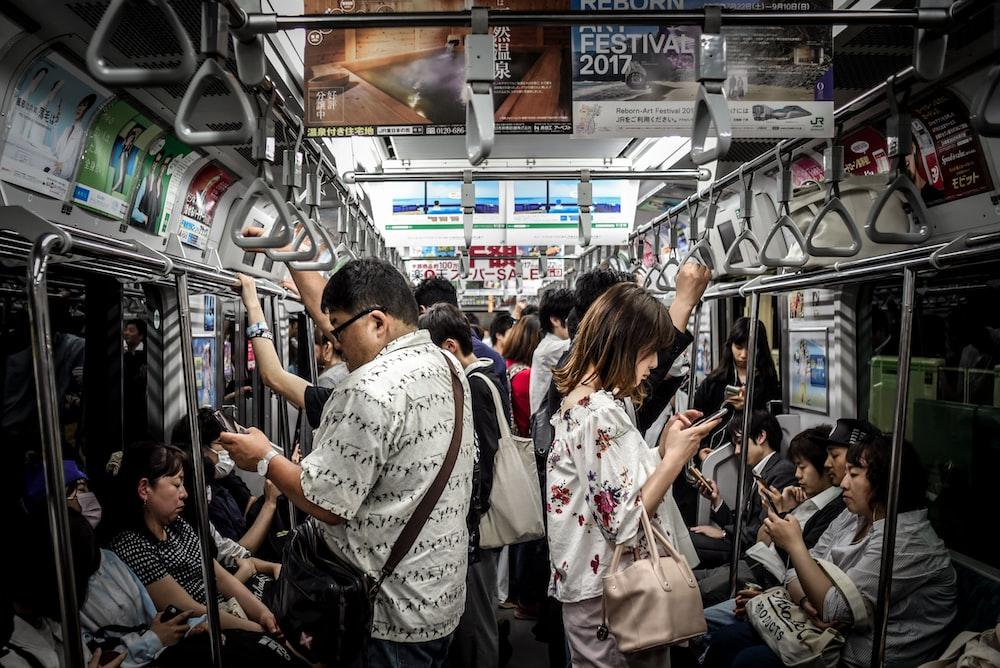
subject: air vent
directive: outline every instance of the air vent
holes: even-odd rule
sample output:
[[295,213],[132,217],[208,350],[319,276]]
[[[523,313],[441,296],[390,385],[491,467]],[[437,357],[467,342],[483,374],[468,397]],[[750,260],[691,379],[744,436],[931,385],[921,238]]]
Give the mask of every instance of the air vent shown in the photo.
[[[166,20],[158,6],[147,3],[132,2],[126,4],[123,18],[111,39],[111,45],[130,61],[155,58],[168,61],[173,65],[179,60],[180,50],[179,45],[169,30],[165,30]],[[96,28],[109,3],[105,2],[82,2],[67,4],[68,8],[92,28]],[[181,16],[181,5],[192,5],[199,11],[196,15],[196,33],[200,32],[200,2],[188,1],[171,3]],[[196,40],[200,38],[198,33],[191,38]],[[190,31],[188,21],[182,21]]]
[[867,90],[883,82],[891,75],[907,67],[912,62],[912,54],[908,53],[896,55],[884,54],[877,57],[867,54],[838,53],[834,61],[834,76],[835,86],[838,91],[846,90],[859,91]]

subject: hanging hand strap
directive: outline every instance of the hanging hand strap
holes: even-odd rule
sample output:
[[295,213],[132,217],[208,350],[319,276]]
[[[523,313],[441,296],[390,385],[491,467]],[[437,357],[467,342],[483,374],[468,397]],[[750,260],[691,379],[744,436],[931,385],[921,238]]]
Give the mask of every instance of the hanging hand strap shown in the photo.
[[403,558],[409,551],[437,503],[448,482],[456,462],[462,439],[464,418],[464,390],[457,372],[446,354],[441,352],[451,376],[455,413],[455,423],[449,448],[440,469],[430,487],[421,499],[392,548],[388,558],[381,570],[381,574],[375,589],[393,572]]

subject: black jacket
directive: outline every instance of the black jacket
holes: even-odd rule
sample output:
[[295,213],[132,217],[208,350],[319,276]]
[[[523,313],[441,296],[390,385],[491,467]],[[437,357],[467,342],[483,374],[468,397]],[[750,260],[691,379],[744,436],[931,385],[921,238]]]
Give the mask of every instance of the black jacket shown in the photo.
[[[741,544],[744,548],[756,544],[758,531],[767,515],[766,509],[764,509],[753,479],[748,472],[746,477],[748,484],[744,502],[745,506],[741,535]],[[760,475],[769,486],[780,490],[796,483],[794,464],[776,452],[768,461]],[[724,528],[728,535],[735,531],[736,516],[724,500],[718,510],[714,510],[711,515],[712,521]]]
[[505,413],[498,417],[493,393],[490,388],[490,383],[496,388],[501,397],[501,408],[504,412],[507,406],[502,402],[503,390],[499,380],[492,370],[491,365],[477,363],[466,370],[470,390],[475,439],[478,456],[473,468],[473,478],[472,495],[467,520],[470,539],[469,550],[470,561],[479,561],[479,526],[481,517],[491,508],[489,502],[494,482],[495,459],[499,446],[500,432],[499,419],[511,421]]
[[[734,378],[723,378],[706,378],[697,389],[693,401],[693,407],[706,415],[710,414],[721,408],[725,400],[725,386],[730,385],[743,385]],[[753,408],[757,410],[765,409],[768,401],[781,399],[781,384],[766,382],[758,375],[754,387]],[[725,431],[728,426],[728,420],[725,420],[702,441],[703,446],[716,448],[723,444]]]

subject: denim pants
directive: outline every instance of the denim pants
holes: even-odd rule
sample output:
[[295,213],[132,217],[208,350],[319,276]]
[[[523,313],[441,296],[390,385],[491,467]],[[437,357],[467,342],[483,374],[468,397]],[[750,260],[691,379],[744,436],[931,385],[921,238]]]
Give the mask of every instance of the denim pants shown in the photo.
[[443,668],[446,663],[451,635],[442,638],[430,641],[416,643],[407,643],[376,639],[369,639],[368,656],[368,668]]
[[780,659],[764,642],[746,620],[738,620],[733,623],[723,627],[712,633],[709,649],[704,658],[704,668],[782,668],[783,664]]

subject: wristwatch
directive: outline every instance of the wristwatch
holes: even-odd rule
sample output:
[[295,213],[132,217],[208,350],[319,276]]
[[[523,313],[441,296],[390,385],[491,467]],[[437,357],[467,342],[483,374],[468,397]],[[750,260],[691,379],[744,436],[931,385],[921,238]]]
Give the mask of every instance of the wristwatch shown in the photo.
[[257,463],[257,473],[262,477],[266,477],[270,460],[278,454],[273,449],[269,449],[262,459]]
[[261,321],[249,325],[246,330],[246,335],[247,339],[260,338],[265,338],[273,341],[273,335],[269,329],[267,323]]

